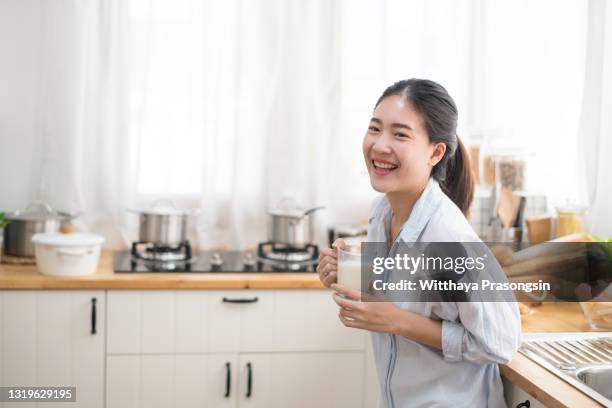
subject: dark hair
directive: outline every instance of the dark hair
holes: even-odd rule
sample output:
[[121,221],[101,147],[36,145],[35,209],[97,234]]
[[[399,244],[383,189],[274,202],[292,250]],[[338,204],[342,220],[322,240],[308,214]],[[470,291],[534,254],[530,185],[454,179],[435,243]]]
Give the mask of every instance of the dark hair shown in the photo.
[[423,116],[428,136],[431,143],[443,143],[447,146],[444,156],[433,168],[432,175],[440,184],[441,188],[467,217],[474,194],[474,178],[466,150],[456,133],[458,113],[455,103],[444,87],[433,81],[421,79],[410,79],[396,82],[385,90],[377,102],[377,107],[384,98],[395,95],[405,97],[411,104],[413,108]]

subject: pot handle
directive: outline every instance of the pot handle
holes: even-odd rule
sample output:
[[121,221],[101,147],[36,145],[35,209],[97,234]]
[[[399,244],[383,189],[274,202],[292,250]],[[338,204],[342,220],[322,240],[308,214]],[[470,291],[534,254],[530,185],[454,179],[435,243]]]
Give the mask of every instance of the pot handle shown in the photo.
[[311,214],[312,213],[319,210],[327,208],[324,206],[319,206],[310,209],[304,212],[303,216],[301,217],[304,217]]

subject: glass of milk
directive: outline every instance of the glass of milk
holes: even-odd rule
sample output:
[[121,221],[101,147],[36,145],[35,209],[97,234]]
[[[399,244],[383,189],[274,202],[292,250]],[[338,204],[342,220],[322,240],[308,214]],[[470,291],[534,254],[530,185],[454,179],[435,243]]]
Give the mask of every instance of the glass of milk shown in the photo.
[[338,261],[337,282],[342,285],[361,291],[361,246],[357,244],[358,245],[347,245],[343,248],[338,248]]

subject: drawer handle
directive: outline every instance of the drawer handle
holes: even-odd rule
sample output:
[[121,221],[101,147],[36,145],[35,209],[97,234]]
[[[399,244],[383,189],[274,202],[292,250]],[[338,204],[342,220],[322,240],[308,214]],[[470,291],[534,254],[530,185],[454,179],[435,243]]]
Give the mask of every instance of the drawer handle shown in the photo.
[[97,333],[96,327],[97,325],[97,315],[96,304],[97,300],[95,297],[91,299],[91,334],[94,335]]
[[530,408],[530,402],[531,401],[527,400],[526,401],[517,405],[516,408]]
[[222,301],[225,303],[235,303],[242,304],[251,303],[255,303],[259,301],[258,297],[248,298],[231,298],[223,297]]
[[229,398],[230,394],[231,386],[231,366],[230,362],[226,362],[225,367],[226,365],[226,387],[225,398]]
[[252,370],[252,366],[251,362],[247,362],[247,369],[248,373],[247,378],[247,387],[246,398],[250,398],[252,394],[252,387],[253,377]]

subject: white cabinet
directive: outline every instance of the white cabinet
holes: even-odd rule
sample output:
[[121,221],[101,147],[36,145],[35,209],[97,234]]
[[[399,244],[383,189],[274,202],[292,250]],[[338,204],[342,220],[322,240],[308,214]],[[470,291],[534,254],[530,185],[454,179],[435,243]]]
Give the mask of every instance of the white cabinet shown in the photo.
[[337,316],[338,311],[329,290],[256,290],[198,291],[190,290],[116,291],[107,291],[108,310],[107,373],[106,408],[171,406],[192,407],[359,407],[364,406],[364,382],[367,360],[365,355],[366,332],[343,327]]
[[[104,291],[68,290],[48,291],[0,290],[0,384],[4,386],[77,386],[76,403],[53,403],[54,406],[87,407],[102,407],[104,390],[104,348],[105,296]],[[22,407],[37,406],[33,403],[4,403],[3,407]]]
[[257,408],[282,407],[304,408],[317,407],[324,408],[363,407],[364,358],[361,352],[308,352],[306,353],[263,353],[241,354],[239,358],[240,376],[239,382],[238,407],[259,407]]
[[506,379],[502,378],[504,389],[504,394],[506,402],[508,408],[545,408],[545,405],[540,402],[530,395],[525,391]]
[[219,407],[235,407],[237,390],[236,354],[186,354],[180,355],[162,354],[160,355],[123,355],[109,356],[107,360],[107,407],[117,408],[182,407],[186,408]]

